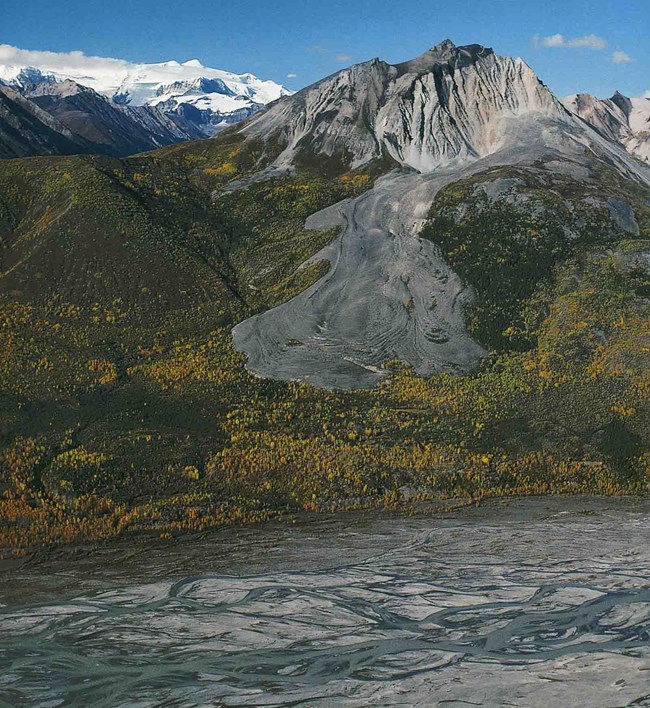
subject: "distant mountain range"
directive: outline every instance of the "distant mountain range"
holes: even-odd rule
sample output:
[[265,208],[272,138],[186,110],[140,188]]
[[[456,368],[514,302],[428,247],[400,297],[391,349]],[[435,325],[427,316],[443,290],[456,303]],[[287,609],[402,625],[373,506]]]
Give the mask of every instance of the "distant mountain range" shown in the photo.
[[[44,61],[41,66],[0,65],[0,157],[16,157],[43,154],[91,153],[124,156],[187,140],[211,137],[227,126],[237,123],[264,109],[266,105],[293,92],[272,81],[264,81],[249,73],[240,75],[204,66],[197,60],[134,64],[110,59],[93,61],[93,68],[61,67],[57,63]],[[563,99],[564,106],[588,123],[607,139],[622,144],[631,155],[650,162],[650,97],[629,98],[617,92],[609,99],[599,99],[587,94],[576,94]],[[381,75],[385,62],[375,61],[351,67],[323,81],[334,81],[337,91],[345,91],[344,84],[359,81],[359,71],[371,81],[370,94],[363,93],[352,102],[369,102],[364,110],[372,109],[372,91],[385,84],[388,77]],[[444,129],[450,131],[450,140],[441,144],[441,150],[471,154],[475,147],[461,135],[462,127],[454,118]],[[376,147],[374,137],[352,128],[365,146],[359,149],[373,151]],[[323,123],[316,139],[336,143],[338,127],[323,137]],[[398,72],[408,73],[420,59],[396,65]],[[431,107],[424,93],[421,108],[423,121]],[[518,79],[516,73],[503,75],[504,86]],[[296,102],[285,104],[282,114],[292,110]],[[479,111],[489,111],[489,104],[473,106]],[[512,93],[506,100],[517,102],[521,98]],[[538,79],[529,77],[532,91]],[[344,115],[335,122],[347,126]]]
[[0,157],[17,157],[38,154],[65,154],[86,152],[120,156],[143,151],[185,140],[211,137],[225,127],[246,118],[272,101],[292,93],[284,87],[271,81],[264,81],[251,74],[239,75],[203,66],[197,59],[180,64],[174,61],[157,64],[130,64],[107,59],[105,66],[100,63],[90,73],[72,68],[55,70],[47,64],[38,67],[7,65],[0,66]]
[[562,101],[568,109],[582,118],[608,139],[619,142],[625,146],[629,153],[650,163],[650,98],[646,97],[628,98],[617,91],[610,99],[599,99],[587,94],[576,94],[566,98]]

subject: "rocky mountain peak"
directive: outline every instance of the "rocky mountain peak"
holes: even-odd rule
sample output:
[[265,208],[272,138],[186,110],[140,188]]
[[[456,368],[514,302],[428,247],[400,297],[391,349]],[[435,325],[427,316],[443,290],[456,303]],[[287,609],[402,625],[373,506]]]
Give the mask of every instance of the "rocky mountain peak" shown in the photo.
[[446,39],[414,59],[396,65],[400,74],[407,73],[427,73],[434,70],[438,66],[450,65],[458,69],[475,63],[481,58],[493,54],[493,50],[478,44],[467,45],[458,47],[450,40]]
[[610,100],[624,112],[628,117],[633,109],[632,100],[618,91],[616,91]]
[[338,156],[354,168],[376,158],[387,157],[421,172],[429,172],[455,160],[475,159],[492,153],[513,139],[513,131],[508,128],[509,121],[521,122],[531,114],[551,116],[557,120],[567,120],[568,114],[530,68],[520,59],[498,56],[491,49],[475,44],[457,47],[448,39],[414,59],[393,66],[378,59],[349,67],[301,91],[293,98],[284,99],[244,127],[243,132],[265,140],[274,135],[287,146],[277,164],[288,167],[308,155],[334,158]]
[[608,99],[600,99],[590,94],[582,93],[566,97],[563,101],[566,108],[581,118],[607,139],[622,144],[630,154],[646,162],[650,162],[650,100],[642,98],[630,98],[617,91]]
[[33,98],[41,96],[50,96],[63,98],[80,94],[86,94],[95,96],[103,100],[107,100],[91,89],[69,79],[62,80],[62,81],[51,80],[47,77],[41,81],[34,81],[28,84],[24,84],[21,89],[22,95],[29,98]]
[[35,67],[24,67],[16,76],[11,83],[17,88],[21,90],[26,90],[35,85],[40,85],[45,83],[50,84],[56,84],[56,77],[52,74],[48,74],[44,73],[39,69]]

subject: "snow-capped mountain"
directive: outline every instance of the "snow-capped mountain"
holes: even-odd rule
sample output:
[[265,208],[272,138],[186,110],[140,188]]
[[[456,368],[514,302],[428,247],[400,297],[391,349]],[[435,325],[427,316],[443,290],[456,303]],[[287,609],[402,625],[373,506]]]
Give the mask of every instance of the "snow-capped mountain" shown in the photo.
[[[81,63],[66,59],[69,55],[46,52],[38,52],[38,66],[17,62],[15,56],[12,64],[0,64],[0,80],[20,89],[35,83],[71,81],[94,90],[119,105],[161,107],[166,111],[175,111],[186,103],[201,112],[200,118],[206,135],[212,134],[229,123],[236,122],[259,110],[268,103],[293,92],[272,81],[265,81],[250,73],[238,74],[204,66],[196,58],[182,63],[175,61],[159,63],[133,63],[109,58],[85,57]],[[32,58],[28,52],[25,60]]]
[[176,108],[183,103],[195,106],[198,110],[210,110],[216,113],[227,114],[247,107],[262,108],[265,103],[252,99],[250,95],[237,94],[220,79],[206,79],[202,77],[189,81],[178,81],[168,85],[160,86],[156,91],[156,96],[148,101],[146,105],[164,105],[171,108]]
[[54,119],[58,125],[64,127],[68,135],[77,145],[77,152],[89,152],[119,156],[148,150],[180,141],[205,137],[205,133],[191,121],[183,119],[158,107],[121,105],[115,103],[105,96],[70,79],[57,80],[53,75],[44,75],[35,69],[20,73],[13,90],[23,98],[23,106],[29,103]]
[[610,99],[599,99],[589,94],[577,94],[566,97],[563,101],[564,105],[571,111],[587,122],[607,138],[623,144],[629,153],[650,163],[650,98],[644,97],[636,97],[630,98],[616,92]]
[[[5,156],[19,156],[39,151],[38,144],[47,145],[47,154],[57,154],[58,146],[65,152],[94,152],[119,156],[148,150],[180,141],[209,137],[263,109],[265,105],[292,92],[275,82],[262,80],[249,73],[240,75],[204,66],[196,59],[181,63],[174,61],[155,64],[136,64],[109,58],[87,57],[78,53],[29,52],[0,45],[0,84],[15,91],[35,105],[31,113],[36,116],[49,114],[67,134],[60,140],[52,140],[50,127],[43,125],[41,142],[35,139],[38,130],[38,117],[26,118],[27,104],[7,99],[5,103],[6,129],[0,131],[0,138]],[[22,142],[16,128],[10,128],[9,116],[11,109],[22,114],[10,117],[15,125],[30,125]]]

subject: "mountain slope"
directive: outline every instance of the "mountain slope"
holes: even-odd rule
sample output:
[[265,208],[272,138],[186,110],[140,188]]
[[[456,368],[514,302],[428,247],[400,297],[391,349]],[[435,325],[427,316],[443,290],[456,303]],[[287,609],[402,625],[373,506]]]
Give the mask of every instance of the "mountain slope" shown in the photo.
[[250,368],[263,377],[301,379],[329,387],[366,386],[383,378],[383,362],[395,358],[409,362],[421,376],[440,371],[465,372],[476,367],[486,352],[464,330],[464,312],[474,297],[437,255],[434,247],[417,239],[436,194],[447,185],[498,166],[536,166],[548,172],[564,171],[579,184],[593,179],[594,157],[628,178],[650,186],[650,171],[568,112],[521,60],[496,56],[491,50],[475,45],[457,48],[447,40],[415,60],[394,66],[375,60],[346,69],[270,107],[267,112],[248,121],[239,131],[242,136],[275,143],[278,153],[267,174],[287,172],[306,166],[342,171],[385,160],[417,172],[404,175],[391,174],[378,181],[371,191],[351,203],[312,218],[310,223],[342,229],[338,242],[315,257],[331,263],[328,275],[294,300],[239,324],[233,332],[235,347],[247,355]]
[[43,79],[22,86],[22,94],[63,125],[94,152],[102,154],[125,155],[144,151],[185,140],[201,138],[203,133],[191,124],[176,123],[161,110],[144,107],[135,107],[116,105],[92,89],[80,85],[70,80],[58,81]]
[[46,112],[8,87],[0,85],[0,158],[9,158],[22,157],[35,154],[48,155],[58,155],[75,154],[84,150],[84,145],[77,142],[70,131]]

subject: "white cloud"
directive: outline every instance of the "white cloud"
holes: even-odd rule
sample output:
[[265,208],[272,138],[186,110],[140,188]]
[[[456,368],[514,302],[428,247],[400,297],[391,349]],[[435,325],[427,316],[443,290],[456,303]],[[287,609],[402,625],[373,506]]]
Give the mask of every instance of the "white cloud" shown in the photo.
[[287,78],[296,78],[297,76],[297,74],[293,72],[289,72],[287,75]]
[[566,46],[574,48],[582,48],[584,47],[599,50],[605,49],[608,45],[607,41],[593,34],[568,40]]
[[565,37],[561,34],[553,34],[555,35],[548,36],[541,39],[541,43],[543,46],[552,47],[565,46]]
[[92,75],[102,72],[118,72],[128,70],[131,65],[127,61],[118,59],[90,56],[86,56],[82,51],[75,51],[62,53],[48,51],[26,50],[5,44],[0,44],[0,66],[23,68],[33,66],[38,67],[45,71],[69,75],[82,76],[86,73]]
[[587,35],[573,38],[567,38],[562,34],[558,33],[544,37],[537,35],[533,36],[533,42],[535,46],[541,46],[555,48],[559,47],[578,48],[588,48],[598,50],[602,50],[607,48],[608,44],[606,40],[594,34]]
[[316,44],[309,47],[310,51],[325,55],[329,57],[333,58],[338,62],[343,63],[347,63],[351,61],[353,57],[347,53],[343,51],[339,51],[330,49],[324,45]]
[[615,51],[612,55],[612,61],[617,64],[623,64],[627,63],[631,61],[631,57],[626,53],[622,51]]

